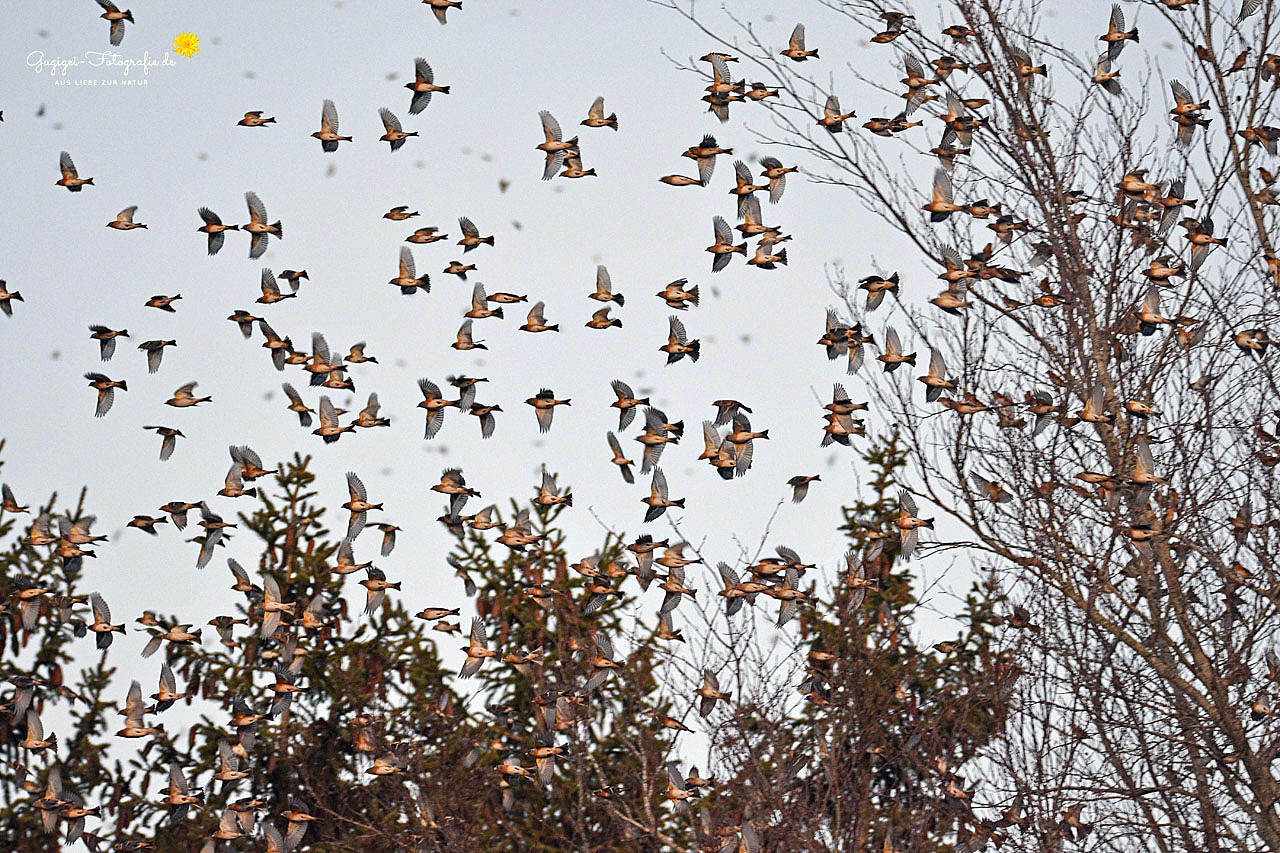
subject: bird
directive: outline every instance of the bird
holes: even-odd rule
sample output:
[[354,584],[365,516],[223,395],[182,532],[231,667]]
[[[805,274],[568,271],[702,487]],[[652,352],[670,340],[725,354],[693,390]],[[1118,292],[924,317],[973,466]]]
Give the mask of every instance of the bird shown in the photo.
[[478,672],[486,659],[496,657],[498,653],[488,647],[486,632],[483,624],[479,618],[473,618],[471,624],[469,645],[462,649],[466,654],[466,659],[459,673],[461,678],[470,678]]
[[389,284],[399,287],[402,295],[412,295],[421,287],[425,292],[430,292],[430,280],[429,275],[425,273],[421,276],[417,276],[415,262],[410,248],[406,246],[401,246],[399,254],[399,264],[397,276],[389,280]]
[[565,141],[559,123],[549,111],[543,109],[539,114],[545,141],[534,147],[544,153],[545,159],[542,180],[547,181],[557,176],[563,166],[567,152],[576,151],[578,144],[578,136]]
[[162,436],[162,442],[159,457],[161,461],[167,461],[171,458],[176,446],[176,442],[179,437],[185,438],[185,435],[179,430],[175,428],[164,426],[143,426],[145,430],[155,431],[158,435]]
[[732,255],[736,253],[746,255],[747,243],[743,243],[735,245],[732,230],[726,221],[720,216],[714,216],[713,221],[713,228],[716,242],[705,250],[713,254],[712,272],[719,272],[727,266]]
[[373,504],[368,501],[366,488],[360,478],[353,472],[347,472],[346,477],[350,498],[342,507],[348,510],[350,514],[346,535],[346,540],[353,540],[364,529],[368,512],[372,510],[380,510],[384,507],[382,503]]
[[327,153],[332,153],[337,151],[341,142],[346,141],[352,141],[352,137],[340,135],[337,111],[333,101],[325,99],[322,106],[320,129],[310,135],[321,142],[322,150]]
[[595,98],[588,111],[588,117],[579,124],[593,128],[608,127],[616,131],[618,130],[618,122],[616,113],[611,113],[607,116],[605,115],[604,96]]
[[640,500],[649,507],[644,518],[646,524],[664,515],[668,507],[674,506],[682,509],[686,506],[684,497],[673,501],[669,497],[667,481],[660,467],[653,468],[650,495]]
[[[217,214],[206,207],[200,207],[198,213],[205,224],[196,230],[207,235],[208,255],[212,256],[217,254],[225,242],[225,231],[240,230],[240,225],[225,225]],[[279,228],[279,222],[275,226]],[[252,206],[250,209],[252,217]]]
[[524,402],[534,408],[540,433],[547,433],[551,428],[555,407],[561,405],[570,405],[571,399],[557,399],[553,391],[543,387],[534,397],[529,398]]
[[93,178],[83,179],[79,178],[77,169],[69,153],[63,150],[60,154],[60,169],[62,177],[55,185],[66,187],[70,192],[80,192],[85,185],[94,185]]
[[403,86],[413,93],[409,109],[410,114],[416,115],[422,112],[429,104],[434,93],[450,94],[450,86],[439,86],[434,83],[434,73],[432,67],[425,58],[417,57],[415,61],[415,80],[411,83],[407,83]]
[[[249,258],[255,260],[265,253],[270,234],[278,239],[282,239],[283,235],[282,223],[278,220],[273,223],[268,223],[268,216],[265,207],[255,192],[245,192],[245,199],[251,221],[239,228],[251,235]],[[216,253],[213,243],[214,235],[210,232],[210,254]]]
[[459,218],[458,223],[463,235],[457,244],[464,247],[464,254],[481,245],[494,246],[494,236],[483,237],[475,225],[469,218],[464,216]]
[[100,17],[110,23],[109,37],[111,46],[118,46],[122,44],[125,30],[124,22],[135,23],[132,13],[128,10],[122,11],[110,0],[95,0],[104,11]]
[[667,343],[657,349],[667,354],[667,365],[673,364],[686,356],[695,364],[698,360],[700,355],[700,340],[689,340],[683,322],[677,317],[672,314],[669,318],[669,333]]
[[805,49],[805,29],[803,24],[797,24],[790,35],[788,47],[779,54],[797,62],[804,61],[811,57],[815,59],[819,58],[818,49]]
[[793,493],[792,502],[797,504],[803,501],[808,493],[811,483],[821,480],[820,475],[798,475],[790,478],[786,483],[792,487]]
[[135,222],[133,218],[138,208],[136,204],[120,210],[115,219],[107,223],[107,227],[123,231],[149,228],[146,224]]
[[462,4],[461,0],[423,0],[423,2],[428,4],[439,23],[444,26],[447,22],[446,15],[449,9],[453,8],[462,9]]
[[380,137],[380,141],[387,141],[392,152],[401,148],[409,137],[415,137],[420,134],[416,131],[408,132],[404,131],[400,121],[387,107],[382,107],[378,111],[386,133]]
[[122,380],[113,380],[101,373],[90,372],[83,375],[89,382],[89,386],[97,390],[97,402],[95,410],[95,417],[100,418],[106,415],[113,405],[115,397],[115,389],[118,388],[122,391],[127,391],[127,382]]
[[271,117],[263,118],[263,111],[259,110],[246,112],[241,120],[237,122],[237,126],[254,127],[264,127],[277,121],[275,117]]

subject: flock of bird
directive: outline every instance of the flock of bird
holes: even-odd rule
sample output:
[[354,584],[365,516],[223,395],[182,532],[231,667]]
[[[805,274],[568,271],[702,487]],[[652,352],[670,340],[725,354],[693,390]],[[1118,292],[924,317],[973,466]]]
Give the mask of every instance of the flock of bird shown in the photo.
[[[921,207],[933,223],[959,215],[986,222],[994,240],[967,258],[948,246],[942,249],[944,290],[930,302],[951,316],[968,310],[968,289],[988,281],[1019,283],[1031,273],[999,264],[994,256],[1018,239],[1031,249],[1028,268],[1048,261],[1053,247],[1035,240],[1036,226],[984,198],[957,202],[952,175],[984,130],[986,99],[962,97],[952,76],[985,69],[950,55],[922,62],[903,54],[905,108],[895,117],[872,117],[861,127],[887,139],[925,124],[910,117],[935,100],[941,129],[931,199]],[[231,698],[229,731],[211,780],[235,785],[253,754],[255,729],[280,717],[299,690],[299,637],[329,620],[319,596],[307,602],[286,600],[274,576],[256,578],[229,557],[234,590],[244,594],[247,618],[218,615],[208,621],[228,647],[242,631],[279,644],[275,667],[263,663],[265,708],[247,696]],[[1151,286],[1133,311],[1130,332],[1151,335],[1168,326],[1185,348],[1202,340],[1205,326],[1194,318],[1161,316],[1161,291],[1198,270],[1218,244],[1211,218],[1182,215],[1195,206],[1180,178],[1152,184],[1137,168],[1118,180],[1113,222],[1140,242],[1159,247],[1175,224],[1184,229],[1188,260],[1161,253],[1144,273]],[[227,317],[249,341],[257,333],[275,371],[291,370],[302,389],[356,391],[348,366],[379,363],[359,341],[342,356],[316,331],[304,350],[268,322],[269,305],[299,296],[308,271],[263,269],[258,312],[240,308]],[[757,174],[741,159],[733,161],[734,220],[713,217],[712,273],[723,271],[736,253],[766,271],[788,263],[782,228],[764,224],[761,195],[778,204],[796,167],[763,156]],[[658,637],[677,638],[673,615],[695,589],[688,587],[686,546],[647,534],[627,545],[633,565],[587,556],[571,567],[587,581],[583,611],[589,615],[616,597],[627,578],[661,591]],[[49,684],[34,674],[14,674],[8,712],[27,727],[21,748],[46,763],[46,782],[25,782],[48,832],[65,825],[67,844],[81,839],[94,851],[106,840],[86,828],[86,819],[100,816],[59,778],[56,735],[46,733],[34,704]],[[1003,395],[988,403],[957,387],[942,353],[932,349],[922,383],[925,400],[966,416],[993,411],[1001,428],[1025,429],[1031,415],[1033,436],[1050,426],[1115,422],[1099,385],[1074,416],[1045,390],[1029,390],[1021,403]],[[613,462],[628,485],[636,479],[622,436],[638,420],[639,473],[650,477],[643,524],[683,506],[659,464],[668,445],[680,443],[686,428],[620,380],[613,382],[618,424],[604,434]],[[777,627],[793,619],[808,596],[801,579],[812,566],[784,545],[772,556],[738,570],[718,563],[718,593],[730,618],[764,597],[777,602]],[[17,578],[16,607],[25,632],[47,618],[106,649],[126,625],[115,623],[103,594],[67,598],[52,579]],[[547,708],[546,739],[528,768],[509,752],[495,768],[509,802],[519,778],[554,783],[555,732],[567,730],[580,701],[625,664],[602,631],[586,657],[583,683]],[[391,554],[399,527],[369,517],[382,511],[356,473],[348,473],[347,530],[331,572],[363,575],[367,613],[374,613],[402,585],[355,556],[359,535],[368,528],[381,532],[380,554]],[[498,544],[535,554],[543,536],[534,533],[528,508],[504,523],[495,503],[466,515],[465,509],[480,494],[454,465],[431,488],[449,500],[441,521],[452,533],[492,531]],[[769,430],[754,428],[748,404],[721,398],[702,422],[704,448],[699,456],[725,480],[745,476]],[[885,326],[880,338],[829,310],[819,345],[852,376],[864,367],[867,346],[887,373],[917,362],[895,327]],[[208,845],[260,833],[270,852],[287,853],[302,845],[313,816],[296,800],[274,819],[255,821],[265,802],[249,796],[229,805]],[[476,417],[483,439],[494,435],[502,406],[479,401],[485,378],[450,374],[443,382],[419,379],[426,441],[439,436],[449,411]],[[312,405],[290,380],[281,386],[300,425],[328,444],[363,430],[390,426],[374,390],[352,419],[323,392]],[[204,569],[237,525],[216,512],[208,498],[176,500],[133,517],[128,526],[155,536],[161,524],[186,529],[190,513],[198,513],[195,566]],[[868,554],[849,553],[840,574],[857,591],[873,585],[862,565],[890,543],[908,560],[934,519],[921,517],[914,497],[903,488],[893,531],[877,532]],[[208,206],[198,210],[208,255],[222,251],[229,231],[249,234],[248,257],[256,261],[285,231],[256,193],[244,193],[249,222],[229,225]],[[91,532],[96,519],[39,514],[22,542],[76,565],[108,538]],[[733,78],[733,56],[713,51],[700,58],[709,69],[705,101],[717,119],[728,121],[730,104],[779,97],[782,90]],[[124,701],[122,738],[166,737],[164,726],[148,720],[191,696],[178,692],[173,671],[162,662],[154,705],[147,705],[136,680]],[[596,176],[595,168],[584,169],[579,137],[566,138],[555,116],[540,111],[542,180]],[[489,291],[476,283],[453,349],[487,349],[474,324],[500,330],[506,306],[528,304],[530,295]],[[1140,443],[1132,471],[1079,475],[1113,502],[1125,491],[1144,499],[1160,479],[1149,446]],[[482,619],[472,619],[460,677],[472,677],[487,663],[536,670],[538,652],[497,650]],[[858,412],[869,409],[836,382],[824,415],[822,447],[867,434]],[[1138,42],[1117,4],[1110,18],[1094,82],[1112,95],[1120,91],[1115,64],[1127,42]],[[669,186],[710,188],[718,158],[734,156],[709,133],[680,155],[696,164],[696,177],[672,173],[659,179]],[[221,498],[255,497],[254,480],[273,474],[251,448],[234,444]],[[620,326],[624,299],[601,264],[588,297],[601,305],[584,326],[601,333]],[[1209,124],[1204,105],[1175,80],[1171,114],[1181,146]],[[201,627],[164,624],[144,616],[145,658],[168,646],[201,643]],[[187,776],[203,770],[172,766],[164,802],[176,822],[204,801]],[[375,746],[373,720],[352,719],[352,732],[378,754],[368,773],[387,776],[405,770],[404,748]],[[420,116],[436,95],[448,95],[425,58],[416,58],[408,114]],[[662,351],[668,364],[699,360],[701,344],[672,313]],[[128,382],[94,370],[85,374],[99,419],[110,414],[116,393],[129,393]],[[407,297],[432,289],[408,245],[401,245],[394,285]],[[525,399],[542,434],[552,429],[556,409],[573,402],[544,387]],[[337,106],[324,99],[316,138],[327,154],[354,140],[340,133]],[[699,287],[681,277],[655,294],[674,312],[699,306]],[[900,275],[862,277],[868,316],[900,289]],[[704,780],[669,766],[666,798],[686,809]],[[458,220],[463,258],[495,249],[495,241],[465,216]],[[703,718],[729,699],[710,670],[692,700]],[[573,505],[573,495],[544,470],[533,501],[540,506]],[[1005,297],[1006,307],[1054,309],[1071,302],[1044,279],[1031,303]],[[816,124],[832,134],[853,132],[838,97],[830,95]],[[391,152],[418,136],[385,106],[379,112]],[[101,361],[109,364],[129,330],[91,325]],[[885,11],[874,44],[890,44],[915,22],[909,14]],[[57,185],[77,194],[95,185],[63,151]],[[461,633],[457,609],[428,606],[416,614],[444,633]],[[793,62],[821,61],[798,24],[780,54]],[[541,299],[532,303],[520,332],[560,333]],[[977,498],[1003,504],[1014,496],[995,480],[969,472]],[[162,335],[139,344],[151,375],[161,370],[165,349],[179,343]],[[107,0],[99,0],[115,46],[134,17]],[[597,97],[580,126],[618,131],[618,118]],[[186,381],[164,402],[179,410],[213,402]],[[144,425],[161,437],[160,460],[171,460],[183,433],[176,425]],[[1236,335],[1240,351],[1260,357],[1271,342],[1260,328]],[[1015,48],[1016,75],[1028,86],[1047,69]],[[105,224],[118,232],[145,229],[134,204]],[[1280,130],[1258,126],[1240,134],[1275,154]],[[817,661],[804,683],[810,701],[824,702],[824,671]],[[404,238],[419,246],[451,239],[438,226],[425,226]],[[803,501],[819,475],[797,475],[786,482],[794,502]],[[755,831],[747,822],[724,849],[759,849]],[[1151,401],[1129,400],[1122,405],[1126,416],[1143,420],[1158,414]],[[0,280],[0,309],[10,316],[23,295]],[[237,125],[268,129],[276,119],[253,109]],[[145,306],[172,313],[181,294],[152,296]],[[0,514],[28,513],[5,484]],[[954,25],[943,31],[962,50],[977,33]],[[478,265],[453,259],[442,270],[464,280]],[[425,0],[441,23],[460,2]],[[383,216],[398,223],[421,215],[401,204]],[[121,851],[150,849],[149,842],[133,839],[114,844]],[[1129,536],[1139,546],[1150,532],[1135,524]],[[1170,9],[1185,8],[1197,0],[1163,0]],[[1258,0],[1245,0],[1242,18],[1257,10]],[[1072,205],[1090,201],[1083,192],[1071,191]],[[24,779],[37,771],[22,765],[14,770]],[[1264,60],[1280,70],[1280,56]]]

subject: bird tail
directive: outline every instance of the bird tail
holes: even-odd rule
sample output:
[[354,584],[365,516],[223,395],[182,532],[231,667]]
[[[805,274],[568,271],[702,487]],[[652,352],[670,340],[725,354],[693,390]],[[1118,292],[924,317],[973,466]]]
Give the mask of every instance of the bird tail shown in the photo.
[[561,401],[563,405],[570,405],[571,401],[570,399],[566,399],[562,401]]
[[699,304],[699,286],[697,284],[687,292],[690,294],[690,300],[696,308]]
[[572,494],[570,494],[565,496],[565,500],[564,502],[567,506],[572,507],[573,505],[573,498]]
[[812,50],[808,51],[809,55],[816,59],[820,58],[817,49]]
[[492,314],[501,320],[504,316],[503,309],[500,307],[494,310],[494,314]]
[[734,252],[743,254],[745,256],[747,252],[747,243],[744,242],[735,247],[734,248]]
[[398,591],[401,589],[402,582],[394,582],[396,583],[389,584],[389,588],[394,589]]
[[769,430],[767,429],[762,431],[758,438],[766,440],[769,439]]
[[611,320],[610,325],[621,328],[623,324],[622,323],[621,319],[615,318]]
[[131,10],[126,10],[123,15],[124,19],[131,23],[135,23],[134,19],[132,15]]
[[450,86],[443,86],[445,87],[440,87],[439,91],[446,95],[450,93]]
[[283,230],[281,221],[277,221],[270,226],[278,238],[283,238]]
[[672,502],[671,505],[677,507],[681,508],[685,508],[685,498],[681,498]]
[[127,383],[127,382],[123,381],[119,382],[119,387],[120,387],[122,391],[127,391]]
[[480,241],[491,246],[495,245],[494,244],[494,239],[493,235],[488,237],[484,238]]
[[251,488],[246,490],[245,490],[244,494],[250,496],[256,497],[259,491],[255,488]]
[[47,738],[48,743],[51,750],[56,752],[57,746],[57,734],[49,734]]
[[620,308],[624,306],[625,302],[625,297],[621,294],[614,294],[614,301]]
[[84,181],[84,184],[89,185],[96,185],[94,184],[94,180],[93,178],[89,178]]
[[780,250],[777,256],[777,260],[776,262],[783,265],[787,265],[787,253],[785,248]]
[[548,330],[557,332],[561,329],[559,324],[554,324],[547,327]]
[[607,125],[616,131],[619,129],[616,113],[612,113],[607,119]]
[[905,362],[911,364],[914,368],[916,365],[916,353],[912,353],[904,359]]
[[696,363],[698,361],[700,354],[700,341],[695,340],[695,341],[690,342],[689,346],[690,352],[689,354],[692,361]]
[[1135,28],[1128,32],[1127,35],[1129,38],[1135,42],[1135,44],[1140,43],[1138,30],[1135,26]]
[[684,421],[677,421],[677,422],[670,424],[670,429],[677,439],[683,437],[684,431]]

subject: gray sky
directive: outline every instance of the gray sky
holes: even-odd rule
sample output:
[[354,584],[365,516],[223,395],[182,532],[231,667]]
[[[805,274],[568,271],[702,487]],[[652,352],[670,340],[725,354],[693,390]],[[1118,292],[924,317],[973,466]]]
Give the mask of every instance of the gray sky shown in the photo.
[[[623,378],[686,425],[686,439],[663,456],[673,496],[688,498],[680,525],[710,559],[738,559],[737,536],[753,553],[769,514],[784,499],[768,543],[797,546],[804,558],[832,566],[842,550],[839,505],[853,499],[860,479],[849,449],[820,449],[822,409],[835,380],[863,399],[863,388],[815,345],[830,295],[823,266],[843,259],[854,273],[901,268],[906,298],[927,298],[932,285],[911,253],[896,262],[890,235],[845,192],[795,179],[765,217],[792,234],[790,266],[767,273],[734,260],[722,274],[710,273],[711,216],[733,214],[731,161],[721,158],[711,188],[668,188],[657,177],[693,168],[679,153],[709,131],[739,155],[761,154],[741,119],[764,125],[768,116],[748,104],[724,127],[702,108],[700,82],[660,55],[699,56],[714,46],[679,18],[647,3],[470,1],[441,28],[425,5],[409,2],[157,4],[138,0],[119,55],[161,58],[181,31],[199,35],[201,52],[150,72],[143,86],[110,85],[118,71],[80,66],[62,78],[26,67],[33,50],[52,60],[112,48],[92,0],[59,0],[10,8],[1,32],[0,147],[10,204],[0,207],[0,275],[27,300],[0,322],[0,355],[15,393],[7,394],[3,477],[26,503],[89,486],[89,506],[112,541],[86,569],[86,587],[101,590],[122,618],[151,607],[202,622],[234,606],[224,556],[252,560],[260,543],[243,533],[201,573],[193,568],[196,547],[169,527],[156,540],[122,525],[172,499],[205,500],[226,517],[252,504],[215,497],[229,464],[228,444],[249,444],[269,463],[300,451],[315,454],[320,494],[334,510],[346,499],[343,471],[359,472],[387,519],[406,527],[394,555],[379,561],[411,607],[461,602],[444,557],[453,542],[434,520],[444,503],[429,490],[444,466],[459,465],[487,503],[527,498],[543,462],[574,490],[572,554],[588,554],[603,533],[588,508],[617,530],[668,536],[666,522],[641,526],[648,478],[628,488],[610,463],[604,434],[617,426],[609,380]],[[375,389],[394,427],[351,434],[332,446],[300,429],[278,389],[285,378],[317,401],[298,368],[275,372],[257,334],[247,342],[225,316],[238,307],[253,310],[300,345],[320,330],[337,353],[361,339],[382,364],[354,367],[357,395],[335,394],[334,402],[355,411]],[[722,396],[747,402],[755,429],[770,429],[746,478],[726,483],[701,462],[700,424]],[[488,377],[478,400],[503,405],[494,439],[482,443],[475,419],[450,413],[438,438],[425,443],[416,379],[463,372]],[[457,353],[449,348],[475,281],[546,301],[549,321],[564,324],[560,335],[520,333],[523,311],[475,324],[488,353]],[[812,44],[857,61],[863,34],[811,2],[733,3],[781,46],[797,19],[806,20]],[[196,208],[208,205],[228,222],[246,222],[243,192],[254,189],[286,232],[260,261],[247,260],[247,236],[232,233],[219,256],[208,258]],[[546,108],[581,137],[584,160],[600,177],[542,183],[538,110]],[[703,288],[702,306],[681,315],[704,352],[701,362],[664,366],[668,308],[652,294],[680,276]],[[424,225],[440,225],[452,240],[412,249],[433,290],[406,298],[389,284],[403,237]],[[585,330],[596,263],[605,263],[626,300],[622,330]],[[254,306],[261,266],[309,270],[300,298],[273,306]],[[455,257],[459,215],[470,216],[497,244],[465,255],[480,267],[466,283],[439,272]],[[411,117],[404,85],[421,54],[453,92]],[[573,400],[543,438],[524,400],[544,385]],[[324,98],[334,100],[350,143],[327,155],[312,138]],[[94,393],[80,376],[91,369],[130,383],[106,418],[93,418]],[[379,141],[381,105],[422,135],[394,154]],[[103,366],[86,327],[93,322],[131,331],[112,362]],[[62,148],[96,185],[74,195],[54,185]],[[576,127],[597,94],[619,115],[621,132]],[[158,462],[159,439],[140,427],[151,422],[178,427],[188,436],[168,463]],[[162,405],[176,387],[196,379],[213,404],[183,411]],[[149,377],[138,342],[176,338],[158,374]],[[824,476],[801,507],[791,506],[785,479],[799,472]],[[131,203],[149,230],[120,233],[103,226]],[[182,293],[174,316],[142,307],[148,296]],[[1090,1],[1083,40],[1104,27],[1107,3]],[[251,108],[279,118],[266,130],[235,126]],[[421,211],[422,217],[397,224],[380,216],[397,203]],[[359,559],[376,557],[375,533],[356,543]],[[864,118],[889,106],[846,100]],[[696,572],[694,586],[715,586],[710,573]],[[638,461],[633,425],[623,443]]]

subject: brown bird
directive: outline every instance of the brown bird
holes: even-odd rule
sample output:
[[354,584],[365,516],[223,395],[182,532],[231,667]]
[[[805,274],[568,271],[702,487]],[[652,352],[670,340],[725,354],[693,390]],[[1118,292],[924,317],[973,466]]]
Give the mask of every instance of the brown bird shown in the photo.
[[[256,259],[266,252],[269,235],[274,235],[278,240],[283,238],[282,222],[268,223],[268,216],[265,207],[255,192],[245,192],[245,200],[250,214],[250,222],[239,229],[251,234],[250,250],[249,255],[250,259]],[[210,237],[211,254],[215,251],[212,247],[213,236],[211,232]]]
[[803,24],[797,24],[791,34],[787,48],[779,54],[797,62],[804,61],[811,57],[817,59],[819,55],[817,49],[808,50],[805,46],[805,29]]
[[[423,57],[416,57],[415,62],[415,82],[405,84],[404,88],[410,89],[413,94],[409,110],[410,114],[415,115],[419,114],[429,105],[432,95],[437,92],[446,95],[450,93],[450,86],[439,86],[434,83],[434,73],[429,63]],[[443,10],[439,14],[443,24]]]
[[106,224],[107,227],[123,231],[149,228],[146,224],[135,222],[133,218],[137,210],[137,205],[132,205],[121,210],[117,215],[115,219]]
[[571,399],[556,399],[553,390],[543,388],[533,397],[529,398],[524,402],[534,408],[540,432],[545,433],[549,431],[551,427],[555,407],[559,405],[570,405]]
[[566,142],[563,138],[563,134],[559,123],[549,111],[543,109],[539,114],[545,141],[534,147],[544,153],[546,158],[542,177],[544,181],[551,180],[559,173],[564,164],[566,153],[577,150],[578,140],[576,136]]
[[323,100],[320,131],[312,132],[311,136],[321,142],[323,151],[327,153],[336,152],[341,141],[352,141],[352,137],[340,135],[337,111],[333,101],[327,99]]
[[392,152],[396,151],[403,146],[409,137],[415,137],[419,135],[418,131],[406,132],[398,118],[387,107],[381,107],[378,112],[384,127],[384,134],[379,141],[387,141]]
[[215,255],[222,247],[225,241],[225,231],[240,230],[240,225],[224,225],[219,216],[207,207],[202,207],[197,211],[205,224],[196,231],[207,234],[208,242],[208,252],[210,256]]
[[593,128],[609,127],[616,131],[618,130],[618,122],[616,113],[611,113],[607,116],[605,115],[604,96],[596,98],[589,108],[588,117],[579,124]]
[[100,373],[91,372],[84,374],[84,378],[89,380],[89,386],[97,390],[97,403],[95,411],[95,417],[103,417],[111,408],[114,402],[116,388],[127,392],[127,382],[112,380]]
[[93,178],[80,179],[74,163],[68,152],[62,151],[60,155],[60,169],[62,177],[55,185],[64,187],[73,192],[81,192],[83,185],[94,185]]
[[262,118],[263,111],[250,111],[245,113],[243,118],[237,122],[237,126],[256,127],[265,126],[272,123],[276,123],[275,117]]

